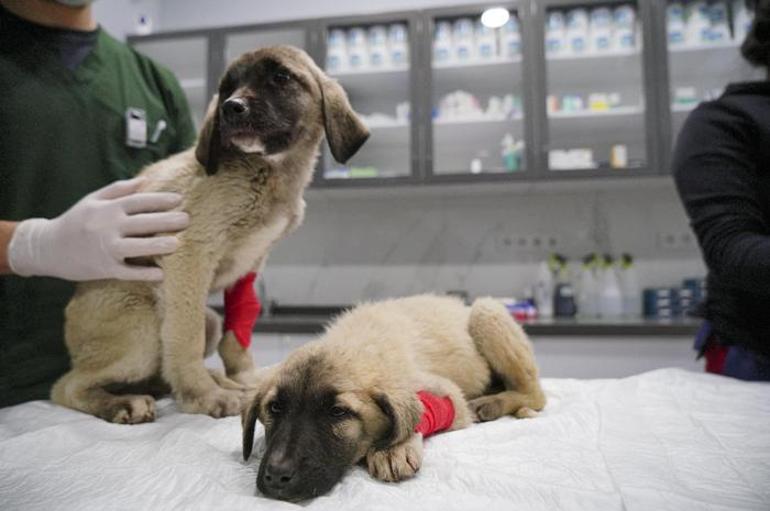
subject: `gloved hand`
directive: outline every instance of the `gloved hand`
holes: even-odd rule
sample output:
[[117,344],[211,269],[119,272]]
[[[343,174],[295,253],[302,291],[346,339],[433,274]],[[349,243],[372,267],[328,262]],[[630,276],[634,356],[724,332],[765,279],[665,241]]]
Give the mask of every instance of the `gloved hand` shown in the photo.
[[178,241],[175,236],[143,237],[157,233],[179,231],[189,224],[188,213],[166,211],[180,204],[182,196],[176,193],[156,192],[136,193],[142,183],[142,177],[129,180],[115,182],[86,196],[59,217],[52,219],[35,218],[22,221],[16,227],[10,242],[8,254],[9,264],[14,273],[24,276],[48,276],[77,281],[113,278],[125,280],[162,280],[162,269],[155,267],[132,266],[125,263],[124,258],[169,254],[177,249]]

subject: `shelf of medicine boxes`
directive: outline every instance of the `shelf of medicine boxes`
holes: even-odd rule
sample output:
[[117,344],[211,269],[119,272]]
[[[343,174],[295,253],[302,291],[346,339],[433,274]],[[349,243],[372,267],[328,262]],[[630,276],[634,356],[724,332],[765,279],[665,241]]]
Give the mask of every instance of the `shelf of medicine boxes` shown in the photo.
[[[460,62],[433,63],[432,68],[432,80],[434,87],[440,86],[439,96],[453,91],[471,88],[473,93],[481,96],[500,94],[501,84],[505,84],[514,76],[520,76],[522,60],[521,56],[511,58],[493,58]],[[489,115],[481,114],[464,117],[434,117],[433,122],[434,137],[443,139],[467,141],[470,129],[475,137],[481,139],[500,136],[500,124],[519,123],[524,120],[523,114],[518,113],[514,115]]]
[[[606,5],[635,4],[637,9],[637,18],[642,35],[635,48],[579,53],[545,54],[545,47],[539,59],[544,65],[545,95],[553,94],[557,97],[575,92],[585,99],[593,89],[598,92],[618,92],[625,101],[621,105],[610,108],[591,109],[587,106],[579,110],[544,111],[546,127],[540,166],[547,167],[545,174],[547,180],[598,178],[626,178],[661,175],[657,154],[658,135],[655,94],[659,93],[651,78],[657,70],[649,68],[658,64],[654,60],[654,45],[646,44],[652,32],[648,25],[651,12],[641,8],[639,1],[619,0],[547,0],[541,9],[545,12],[550,8],[565,9]],[[629,161],[628,166],[619,169],[596,163],[592,166],[580,168],[549,168],[548,149],[570,149],[570,147],[551,147],[548,140],[569,140],[572,147],[612,146],[611,140],[624,140],[632,143],[640,141],[643,136],[647,162]],[[541,23],[533,20],[537,28],[536,37],[544,38],[544,18]],[[641,86],[641,97],[628,98],[628,92],[637,97]],[[559,85],[555,90],[550,84]],[[547,98],[537,98],[545,102]],[[643,126],[640,130],[640,118]],[[666,8],[654,3],[659,8]]]
[[[358,187],[385,187],[414,183],[418,180],[419,150],[417,146],[413,111],[400,119],[396,115],[397,105],[415,105],[417,83],[415,73],[416,46],[418,38],[416,23],[418,11],[403,11],[366,15],[359,15],[319,19],[315,28],[318,34],[319,47],[312,53],[323,69],[327,56],[327,39],[330,30],[340,28],[346,30],[357,27],[369,27],[377,25],[406,24],[408,33],[408,64],[399,66],[365,67],[358,69],[341,69],[328,74],[344,88],[351,103],[370,130],[370,137],[358,153],[345,165],[334,161],[324,141],[321,154],[311,187],[319,189]],[[377,162],[387,161],[393,168],[384,170]],[[399,160],[404,160],[408,169],[401,168]],[[401,151],[407,151],[406,159]],[[397,151],[392,158],[387,157]]]
[[[346,86],[370,82],[377,83],[376,92],[389,83],[404,79],[403,73],[409,73],[410,93],[413,124],[394,120],[368,119],[374,136],[397,138],[410,146],[411,175],[407,178],[391,179],[383,178],[326,180],[318,179],[322,169],[317,172],[313,187],[326,188],[353,184],[368,187],[388,187],[399,184],[416,184],[435,185],[445,181],[465,183],[503,180],[544,181],[563,181],[575,178],[626,177],[650,175],[644,172],[620,172],[610,169],[552,172],[547,171],[547,151],[536,155],[545,140],[531,139],[532,131],[526,128],[527,140],[527,172],[445,176],[453,179],[436,179],[435,175],[423,175],[432,164],[433,157],[429,147],[418,147],[418,131],[423,130],[422,136],[429,134],[431,129],[455,131],[460,138],[468,129],[492,131],[503,122],[515,122],[528,125],[540,126],[550,121],[545,106],[546,91],[540,85],[531,96],[522,93],[523,108],[531,116],[526,119],[479,118],[457,119],[431,119],[432,91],[425,91],[424,79],[430,83],[440,76],[444,79],[465,74],[484,81],[497,72],[512,76],[510,66],[520,66],[522,79],[530,82],[532,74],[539,75],[538,65],[567,73],[576,68],[584,71],[600,63],[612,64],[613,59],[630,58],[639,48],[626,53],[590,54],[553,57],[538,56],[531,50],[533,43],[542,44],[544,27],[533,25],[536,17],[525,2],[512,2],[511,10],[517,10],[522,26],[522,45],[525,59],[533,59],[525,65],[522,60],[481,62],[431,67],[430,58],[432,35],[426,28],[427,20],[444,16],[466,15],[481,10],[478,4],[441,9],[380,14],[347,18],[300,20],[295,23],[307,28],[311,41],[307,49],[318,63],[325,60],[325,32],[331,26],[368,25],[406,20],[410,20],[410,69],[388,69],[339,73],[336,77]],[[161,40],[186,39],[193,35],[221,37],[223,33],[248,29],[260,30],[268,25],[253,25],[128,37],[131,44]],[[557,123],[573,123],[572,119],[585,119],[584,115],[596,115],[605,125],[619,122],[631,115],[643,115],[632,105],[617,112],[587,112],[564,114]],[[661,59],[643,59],[645,74],[653,71],[646,67],[666,67],[660,60],[700,50],[692,48],[678,48],[670,53],[660,53]],[[195,96],[206,94],[205,79],[183,75],[183,85],[188,94]],[[583,5],[618,3],[611,0],[549,0],[547,4],[559,6],[577,4]],[[705,47],[709,51],[735,50],[734,44],[723,48]],[[648,127],[648,134],[658,134],[660,126],[653,124]],[[666,9],[662,2],[652,2],[652,9]],[[660,37],[665,41],[665,27],[659,30]],[[415,29],[414,20],[420,20],[421,28]],[[415,117],[415,110],[421,108],[423,112]],[[703,63],[703,59],[690,59],[694,62]],[[640,15],[640,21],[646,23],[646,18]],[[417,69],[420,76],[413,76]]]
[[740,42],[733,40],[709,44],[691,45],[672,45],[668,47],[669,71],[672,94],[674,89],[678,87],[691,87],[697,90],[701,88],[699,97],[688,98],[687,102],[679,102],[672,99],[671,110],[674,125],[671,138],[675,138],[687,116],[698,104],[703,98],[704,89],[711,89],[713,85],[725,86],[729,82],[760,80],[764,78],[760,70],[753,69],[743,59],[740,55]]

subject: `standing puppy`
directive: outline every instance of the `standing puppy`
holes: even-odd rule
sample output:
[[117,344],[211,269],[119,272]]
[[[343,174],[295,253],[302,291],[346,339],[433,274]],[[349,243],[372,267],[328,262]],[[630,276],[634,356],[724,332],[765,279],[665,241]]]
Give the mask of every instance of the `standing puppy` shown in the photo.
[[422,436],[414,431],[424,409],[417,391],[427,391],[450,398],[456,411],[450,429],[464,428],[474,420],[489,421],[507,415],[532,418],[546,403],[538,378],[538,371],[529,339],[502,304],[492,299],[478,299],[471,308],[454,298],[425,295],[357,306],[334,322],[321,339],[300,348],[261,382],[254,401],[243,417],[243,455],[247,460],[252,450],[256,419],[264,424],[266,449],[257,475],[257,486],[266,496],[296,502],[328,492],[352,465],[364,460],[372,476],[387,481],[398,481],[414,476],[422,463]]
[[229,378],[213,375],[203,365],[204,351],[214,349],[221,339],[221,320],[205,303],[209,293],[230,286],[245,273],[262,268],[272,245],[300,225],[304,212],[303,191],[310,182],[324,131],[335,159],[344,163],[368,139],[368,131],[351,108],[343,89],[325,75],[302,50],[285,46],[260,49],[243,55],[230,66],[220,83],[218,98],[209,109],[196,147],[144,169],[148,191],[173,191],[185,196],[180,208],[190,214],[190,226],[178,236],[181,245],[175,253],[148,261],[164,269],[163,283],[99,281],[80,284],[66,311],[65,337],[73,367],[52,389],[52,401],[114,422],[136,423],[154,420],[155,402],[145,389],[148,382],[170,388],[182,411],[220,416],[239,414],[244,396],[242,384],[252,379],[254,368],[249,354],[228,334],[218,347]]

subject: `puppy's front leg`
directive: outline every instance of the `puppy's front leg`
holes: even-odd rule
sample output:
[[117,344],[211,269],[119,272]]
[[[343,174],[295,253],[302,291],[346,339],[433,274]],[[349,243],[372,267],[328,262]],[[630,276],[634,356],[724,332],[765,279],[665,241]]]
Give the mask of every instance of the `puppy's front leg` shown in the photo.
[[389,482],[396,482],[413,477],[420,469],[423,457],[423,436],[419,433],[414,433],[407,440],[384,449],[370,451],[366,457],[367,468],[370,474],[377,479]]
[[214,380],[203,364],[205,348],[205,316],[206,298],[213,274],[213,264],[208,262],[205,256],[184,248],[163,259],[164,277],[161,300],[163,321],[161,329],[163,377],[170,385],[181,410],[190,413],[202,413],[217,417],[240,414],[245,395],[242,391],[222,389]]

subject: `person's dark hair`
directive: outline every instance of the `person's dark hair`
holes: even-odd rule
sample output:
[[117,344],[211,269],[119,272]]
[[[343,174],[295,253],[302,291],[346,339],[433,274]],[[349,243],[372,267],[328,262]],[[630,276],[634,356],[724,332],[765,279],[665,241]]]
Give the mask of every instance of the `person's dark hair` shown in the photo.
[[745,59],[755,66],[759,66],[770,67],[770,0],[746,0],[747,7],[753,8],[755,14],[754,19],[748,34],[741,47],[741,51]]

